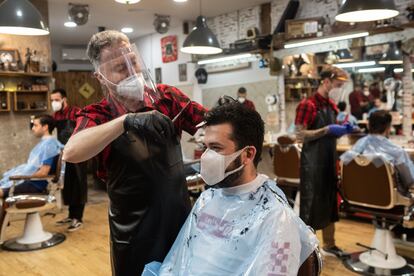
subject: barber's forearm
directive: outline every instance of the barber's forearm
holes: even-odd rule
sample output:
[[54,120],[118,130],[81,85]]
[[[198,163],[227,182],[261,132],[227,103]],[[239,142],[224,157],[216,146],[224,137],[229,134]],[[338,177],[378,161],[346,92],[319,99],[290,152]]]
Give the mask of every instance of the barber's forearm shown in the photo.
[[85,161],[97,155],[107,146],[124,132],[124,128],[123,124],[126,114],[111,121],[101,125],[85,129],[77,133],[71,137],[65,146],[63,154],[63,160],[72,163],[77,163]]
[[325,127],[314,130],[307,130],[302,126],[297,126],[296,129],[296,135],[298,140],[302,142],[309,142],[320,138],[328,134],[328,127]]

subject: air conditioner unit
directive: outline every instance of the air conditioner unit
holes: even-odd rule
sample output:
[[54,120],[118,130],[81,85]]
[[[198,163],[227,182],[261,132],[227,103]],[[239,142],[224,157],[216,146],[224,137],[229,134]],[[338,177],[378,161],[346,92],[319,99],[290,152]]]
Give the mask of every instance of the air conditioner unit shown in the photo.
[[88,61],[88,57],[86,55],[86,49],[82,48],[62,48],[62,60],[65,61]]

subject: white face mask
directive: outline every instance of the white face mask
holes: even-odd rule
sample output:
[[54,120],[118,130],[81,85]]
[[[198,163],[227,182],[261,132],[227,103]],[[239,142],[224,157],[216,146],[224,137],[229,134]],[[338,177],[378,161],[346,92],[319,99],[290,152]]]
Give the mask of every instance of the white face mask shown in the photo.
[[370,94],[369,90],[364,90],[363,93],[365,96],[369,96]]
[[63,105],[62,102],[63,101],[52,101],[51,106],[52,106],[52,110],[55,112],[59,111],[61,110]]
[[206,184],[211,186],[217,184],[228,176],[242,169],[245,165],[242,165],[238,168],[229,172],[225,172],[226,168],[240,155],[245,148],[244,148],[234,153],[229,155],[223,155],[218,153],[213,150],[207,149],[201,157],[201,168],[200,173],[202,178],[206,183]]
[[139,101],[143,101],[144,91],[144,81],[141,75],[139,75],[135,74],[119,82],[116,86],[116,91],[118,95],[122,98],[130,99],[134,99]]
[[246,99],[247,98],[242,97],[238,97],[238,101],[241,103],[244,103]]

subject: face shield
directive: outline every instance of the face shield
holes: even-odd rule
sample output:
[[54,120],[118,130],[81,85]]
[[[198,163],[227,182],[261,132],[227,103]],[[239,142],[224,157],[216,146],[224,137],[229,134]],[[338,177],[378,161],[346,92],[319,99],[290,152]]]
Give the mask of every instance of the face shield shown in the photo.
[[101,54],[100,63],[95,65],[98,76],[107,93],[107,99],[115,104],[116,108],[123,113],[134,112],[148,105],[156,102],[159,98],[159,93],[152,79],[149,71],[143,61],[135,44],[122,44],[118,47],[112,47],[104,49]]

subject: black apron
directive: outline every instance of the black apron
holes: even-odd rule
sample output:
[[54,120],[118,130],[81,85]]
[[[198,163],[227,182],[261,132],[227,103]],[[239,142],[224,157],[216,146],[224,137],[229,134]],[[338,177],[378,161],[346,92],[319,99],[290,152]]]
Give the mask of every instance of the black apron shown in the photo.
[[[303,144],[301,155],[300,180],[300,216],[302,220],[316,230],[325,228],[332,222],[338,221],[337,196],[337,180],[336,163],[337,159],[336,146],[336,137],[328,135],[326,135],[321,138]],[[314,123],[307,129],[312,130],[321,128],[336,122],[335,113],[330,106],[318,111]]]
[[[62,191],[62,195],[63,199],[65,205],[81,205],[87,203],[87,162],[77,163],[77,164],[66,162],[65,172],[64,177],[64,187]],[[58,139],[61,143],[65,145],[74,131],[76,124],[75,122],[67,119],[63,120],[58,120],[56,125],[58,134]]]
[[121,276],[132,275],[141,275],[144,265],[152,261],[162,262],[172,245],[191,208],[185,180],[181,149],[178,137],[164,144],[158,144],[130,130],[116,139],[111,145],[111,150],[108,167],[108,194],[110,199],[109,216],[109,221],[111,237],[111,247],[112,269],[113,275]]

